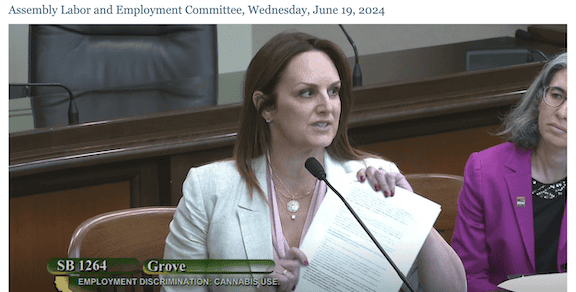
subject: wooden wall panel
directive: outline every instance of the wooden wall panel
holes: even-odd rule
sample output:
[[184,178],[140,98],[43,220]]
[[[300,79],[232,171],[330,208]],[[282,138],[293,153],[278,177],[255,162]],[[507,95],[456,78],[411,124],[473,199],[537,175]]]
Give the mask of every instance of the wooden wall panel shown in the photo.
[[359,147],[364,150],[377,153],[396,163],[402,172],[406,174],[423,173],[441,173],[457,175],[463,176],[464,168],[470,154],[504,142],[501,137],[490,135],[498,129],[498,125],[490,127],[482,127],[456,131],[396,140],[372,144]]
[[99,214],[115,210],[130,208],[130,181],[112,183],[66,190],[9,199],[9,206],[10,214],[9,235],[10,255],[10,291],[54,291],[54,276],[48,273],[46,267],[48,262],[51,258],[67,256],[67,249],[72,235],[77,226],[87,219]]

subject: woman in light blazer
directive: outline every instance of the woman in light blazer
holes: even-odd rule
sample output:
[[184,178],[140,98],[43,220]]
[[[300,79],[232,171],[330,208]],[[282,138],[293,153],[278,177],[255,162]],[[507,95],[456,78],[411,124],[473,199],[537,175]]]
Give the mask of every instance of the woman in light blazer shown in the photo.
[[463,261],[466,271],[469,291],[490,291],[498,289],[497,285],[515,275],[558,272],[567,272],[566,188],[567,184],[567,52],[547,63],[514,110],[506,117],[501,134],[507,138],[508,142],[471,155],[465,169],[464,184],[458,200],[458,212],[452,245]]
[[[305,159],[315,157],[324,167],[329,179],[345,173],[354,173],[368,166],[373,166],[369,179],[377,191],[388,187],[387,181],[409,188],[394,164],[369,154],[353,149],[349,144],[346,125],[350,110],[352,98],[350,72],[346,58],[336,44],[302,33],[289,32],[279,34],[266,43],[253,58],[246,72],[243,91],[243,108],[233,160],[222,161],[191,169],[183,186],[183,194],[170,227],[170,233],[166,240],[165,259],[274,259],[275,265],[274,272],[267,277],[274,277],[280,285],[268,288],[274,291],[291,291],[297,286],[300,265],[308,265],[308,259],[299,247],[323,199],[329,192],[325,184],[312,176],[304,167]],[[462,291],[465,280],[461,263],[449,245],[433,230],[426,241],[418,259],[419,273],[413,268],[412,278],[416,284],[437,286],[439,291]],[[166,286],[165,291],[187,291],[193,289],[235,291],[253,291],[267,287],[245,286],[214,286],[188,287]],[[428,267],[441,262],[450,263],[441,273],[434,273]],[[258,278],[258,275],[240,275],[239,278]],[[374,173],[375,167],[383,170]],[[336,188],[340,182],[333,180]]]

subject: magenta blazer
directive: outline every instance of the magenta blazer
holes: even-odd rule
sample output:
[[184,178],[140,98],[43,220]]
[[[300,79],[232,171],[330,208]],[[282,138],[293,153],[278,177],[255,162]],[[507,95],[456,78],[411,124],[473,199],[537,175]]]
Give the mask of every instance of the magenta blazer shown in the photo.
[[[496,285],[506,280],[508,275],[535,273],[534,231],[532,197],[530,150],[523,150],[512,143],[504,143],[471,155],[465,167],[464,184],[458,199],[458,212],[455,229],[451,244],[462,260],[466,271],[469,292],[496,290]],[[567,260],[567,233],[566,206],[562,221],[557,258],[559,272],[565,271]]]

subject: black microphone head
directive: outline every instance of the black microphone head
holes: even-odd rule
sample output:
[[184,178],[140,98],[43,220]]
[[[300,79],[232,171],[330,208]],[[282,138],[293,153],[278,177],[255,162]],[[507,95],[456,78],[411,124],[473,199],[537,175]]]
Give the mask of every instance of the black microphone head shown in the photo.
[[317,159],[313,157],[311,157],[306,160],[305,164],[305,168],[315,177],[321,180],[325,180],[326,178],[326,174],[323,167]]
[[518,29],[517,31],[516,29],[515,36],[516,38],[526,40],[530,40],[531,38],[531,33],[528,32],[520,29]]

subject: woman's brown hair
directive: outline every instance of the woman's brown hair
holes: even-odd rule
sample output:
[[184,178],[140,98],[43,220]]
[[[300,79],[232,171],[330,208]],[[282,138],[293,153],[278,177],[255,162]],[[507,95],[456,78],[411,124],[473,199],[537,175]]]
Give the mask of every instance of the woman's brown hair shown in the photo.
[[[307,51],[321,51],[328,55],[337,69],[341,82],[341,86],[339,94],[341,102],[341,111],[338,130],[333,141],[327,148],[327,152],[331,157],[342,160],[358,160],[371,156],[366,153],[353,149],[349,143],[347,132],[347,124],[352,102],[352,86],[349,66],[346,57],[338,46],[330,41],[322,39],[300,32],[285,32],[277,35],[268,41],[257,53],[251,61],[245,75],[243,91],[243,103],[239,129],[235,147],[235,160],[239,171],[247,184],[251,196],[255,187],[263,196],[264,192],[258,182],[252,166],[253,159],[260,157],[269,149],[271,142],[270,130],[262,115],[263,109],[275,109],[277,100],[276,89],[288,64],[296,56]],[[264,100],[257,109],[254,104],[253,97],[254,91],[261,91],[264,95]]]

